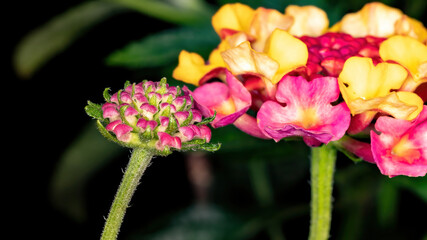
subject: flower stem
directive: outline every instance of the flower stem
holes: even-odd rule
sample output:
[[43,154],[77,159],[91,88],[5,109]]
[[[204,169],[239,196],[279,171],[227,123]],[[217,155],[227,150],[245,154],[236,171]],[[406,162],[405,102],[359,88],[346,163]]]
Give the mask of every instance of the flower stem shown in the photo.
[[333,184],[333,179],[336,157],[336,149],[331,145],[324,145],[320,147],[312,148],[311,163],[311,216],[309,240],[328,240],[331,220],[331,204]]
[[112,240],[117,239],[118,233],[124,217],[126,210],[139,182],[142,175],[149,164],[153,156],[150,152],[143,148],[135,148],[132,153],[131,157],[116,195],[112,205],[107,219],[102,233],[101,240]]

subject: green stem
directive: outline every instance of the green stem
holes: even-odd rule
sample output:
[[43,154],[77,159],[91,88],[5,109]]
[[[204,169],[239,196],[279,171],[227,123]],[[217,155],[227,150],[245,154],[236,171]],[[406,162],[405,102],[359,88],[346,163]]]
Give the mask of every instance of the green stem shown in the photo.
[[[262,160],[252,159],[249,165],[250,173],[256,197],[261,205],[263,207],[267,207],[271,206],[274,202],[273,191],[268,180],[267,169],[266,163]],[[285,238],[283,235],[282,230],[278,222],[273,222],[267,226],[267,231],[269,235],[272,240],[284,240]]]
[[311,163],[311,216],[309,240],[328,240],[331,220],[331,204],[333,184],[333,179],[336,157],[336,149],[331,145],[324,145],[320,147],[312,148]]
[[139,182],[142,175],[149,164],[153,156],[150,152],[143,148],[135,148],[132,153],[131,157],[116,195],[112,205],[102,233],[101,240],[112,240],[117,239],[118,233],[124,217],[126,210]]

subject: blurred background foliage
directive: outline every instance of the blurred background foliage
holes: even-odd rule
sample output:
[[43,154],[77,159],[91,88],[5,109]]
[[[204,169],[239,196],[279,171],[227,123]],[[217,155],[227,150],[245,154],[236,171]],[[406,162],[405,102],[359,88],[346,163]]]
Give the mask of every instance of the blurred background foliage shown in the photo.
[[[17,157],[11,158],[6,167],[10,172],[17,168],[17,180],[4,180],[13,211],[8,222],[16,240],[27,236],[48,239],[94,239],[98,238],[130,152],[103,139],[83,109],[88,99],[101,104],[103,88],[110,87],[113,91],[120,89],[125,81],[157,80],[165,76],[172,85],[182,84],[170,78],[173,68],[177,65],[178,55],[182,49],[200,53],[205,58],[220,41],[209,23],[212,15],[221,5],[235,1],[173,0],[99,0],[91,1],[74,0],[68,1],[14,2],[6,23],[9,34],[4,56],[8,57],[7,79],[15,91],[19,89],[19,95],[10,95],[18,107],[7,104],[14,117],[13,125],[6,130],[13,130],[10,149]],[[213,142],[222,142],[222,148],[216,153],[175,153],[167,157],[154,159],[134,197],[120,234],[121,239],[179,240],[256,239],[304,239],[308,236],[310,191],[309,178],[309,148],[297,141],[282,141],[278,143],[252,138],[231,126],[213,130]],[[335,179],[334,204],[331,239],[427,239],[427,232],[424,219],[427,212],[427,178],[383,177],[375,166],[364,162],[356,163],[339,154]],[[340,19],[345,13],[357,11],[367,2],[359,0],[336,1],[332,0],[249,0],[242,2],[254,8],[261,6],[282,11],[290,4],[318,6],[327,12],[331,25]],[[387,0],[382,2],[400,9],[410,16],[419,19],[426,25],[427,2],[423,0]]]

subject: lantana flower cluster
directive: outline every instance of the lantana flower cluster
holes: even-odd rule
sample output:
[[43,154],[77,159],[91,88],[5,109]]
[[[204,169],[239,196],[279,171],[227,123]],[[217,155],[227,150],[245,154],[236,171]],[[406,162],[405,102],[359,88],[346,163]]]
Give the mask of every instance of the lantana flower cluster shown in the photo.
[[201,149],[210,151],[214,151],[219,148],[219,145],[209,143],[211,139],[211,130],[206,124],[210,122],[215,116],[203,119],[201,112],[194,107],[194,102],[189,90],[185,87],[183,88],[167,85],[165,77],[161,81],[157,82],[149,81],[145,80],[139,83],[132,83],[126,82],[124,88],[111,95],[109,93],[109,88],[104,91],[105,104],[100,105],[89,102],[89,104],[86,108],[86,112],[91,116],[98,119],[98,127],[101,133],[109,139],[126,147],[133,148],[141,147],[156,153],[156,155],[165,155],[169,154],[174,150],[194,150]]
[[427,173],[427,108],[424,104],[427,94],[427,31],[421,22],[409,17],[399,10],[377,2],[365,4],[360,11],[348,14],[330,28],[326,12],[314,6],[288,6],[283,13],[276,10],[263,8],[253,9],[246,5],[238,3],[224,5],[212,16],[212,24],[221,41],[205,61],[199,54],[183,50],[179,56],[179,63],[173,73],[173,77],[184,82],[197,86],[192,95],[202,114],[207,117],[217,114],[211,125],[215,128],[233,124],[243,131],[255,137],[277,141],[291,137],[301,137],[306,144],[311,147],[332,143],[340,149],[377,165],[381,173],[391,177],[396,175],[423,176]]

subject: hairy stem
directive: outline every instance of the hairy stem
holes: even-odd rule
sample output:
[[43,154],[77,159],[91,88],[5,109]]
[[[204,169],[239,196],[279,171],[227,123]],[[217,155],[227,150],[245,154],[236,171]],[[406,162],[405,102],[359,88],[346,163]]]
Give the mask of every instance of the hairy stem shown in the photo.
[[331,206],[333,183],[333,179],[336,157],[336,149],[331,145],[325,145],[316,148],[312,148],[311,163],[311,216],[309,240],[324,240],[328,239],[329,235],[331,220],[331,214],[332,210]]
[[150,152],[143,148],[135,148],[132,153],[131,157],[116,195],[112,205],[102,233],[101,240],[113,240],[117,238],[126,210],[139,182],[142,175],[149,164],[153,156]]

